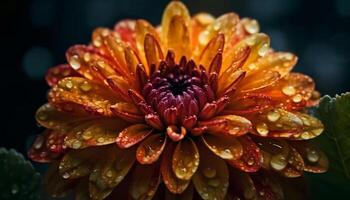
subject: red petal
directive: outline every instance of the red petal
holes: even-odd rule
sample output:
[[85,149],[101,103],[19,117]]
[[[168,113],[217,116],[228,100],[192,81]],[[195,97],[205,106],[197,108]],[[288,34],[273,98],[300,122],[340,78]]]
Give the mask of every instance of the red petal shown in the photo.
[[51,86],[55,85],[62,79],[66,77],[80,77],[81,75],[74,70],[70,65],[66,64],[62,64],[57,66],[56,66],[49,69],[45,77],[46,80],[49,86]]

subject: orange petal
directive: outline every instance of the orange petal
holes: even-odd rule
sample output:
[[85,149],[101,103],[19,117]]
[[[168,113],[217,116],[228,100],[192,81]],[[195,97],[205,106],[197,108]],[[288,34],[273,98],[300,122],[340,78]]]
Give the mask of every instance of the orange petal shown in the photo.
[[245,63],[250,54],[251,50],[252,49],[248,46],[247,46],[236,49],[232,48],[228,50],[229,52],[225,54],[225,57],[223,57],[223,60],[221,69],[219,73],[220,77],[220,79],[226,79],[225,77],[229,76],[229,75],[238,69],[240,69]]
[[97,152],[100,153],[104,153],[106,149],[104,148],[97,149],[95,148],[88,148],[86,149],[82,149],[69,151],[62,159],[60,162],[59,167],[59,172],[61,176],[65,179],[74,179],[86,176],[87,175],[91,172],[94,166],[95,159],[97,158]]
[[226,115],[222,116],[219,116],[212,119],[206,121],[202,121],[198,122],[198,126],[201,127],[207,127],[208,133],[221,136],[225,135],[228,136],[239,136],[247,133],[251,128],[251,122],[245,118],[239,116],[233,115]]
[[243,155],[237,160],[229,160],[228,163],[233,166],[243,171],[248,172],[255,172],[259,170],[261,166],[262,159],[262,155],[259,148],[255,143],[255,142],[250,139],[251,138],[247,136],[243,136],[236,139],[238,139],[238,140],[241,144],[243,148]]
[[170,31],[172,31],[174,27],[171,27],[174,22],[173,20],[174,16],[178,16],[178,17],[182,18],[184,27],[182,28],[186,28],[190,33],[190,24],[191,20],[189,12],[186,7],[182,2],[178,1],[171,1],[167,6],[164,11],[162,18],[161,27],[162,38],[162,42],[165,44],[169,44],[171,38],[167,37],[171,34]]
[[313,80],[309,77],[305,75],[297,73],[291,73],[282,79],[281,79],[274,85],[270,87],[267,87],[259,91],[259,93],[264,93],[272,98],[274,104],[284,108],[288,110],[292,110],[304,108],[307,104],[307,100],[311,99],[315,86]]
[[135,20],[121,20],[123,21],[119,21],[114,27],[114,30],[118,33],[120,37],[124,42],[126,44],[136,50],[135,34]]
[[75,45],[68,49],[66,53],[66,58],[71,67],[80,74],[87,79],[97,81],[103,84],[103,78],[100,73],[92,68],[98,66],[101,68],[105,67],[104,72],[111,74],[123,74],[123,72],[119,70],[116,63],[109,58],[102,54],[99,50],[94,47],[90,46],[79,45]]
[[229,183],[229,174],[228,169],[226,164],[223,160],[212,153],[205,147],[199,144],[199,148],[201,159],[199,167],[195,174],[193,176],[192,180],[195,188],[200,196],[204,199],[223,199],[226,195]]
[[271,99],[269,96],[262,94],[249,94],[249,93],[243,96],[236,96],[232,98],[231,99],[230,104],[228,104],[225,108],[223,112],[223,114],[227,114],[244,115],[262,112],[271,107]]
[[219,34],[212,39],[211,39],[207,46],[206,46],[202,52],[200,57],[199,62],[208,72],[209,70],[209,68],[212,61],[216,55],[218,53],[222,52],[224,47],[225,42],[225,38],[224,34]]
[[144,117],[140,112],[135,106],[134,104],[130,103],[123,102],[119,102],[111,106],[111,111],[117,116],[129,122],[135,123],[139,123],[144,121]]
[[133,200],[151,200],[154,195],[155,194],[161,179],[159,171],[159,163],[153,163],[155,164],[147,165],[143,165],[139,164],[135,167],[129,189],[130,198]]
[[124,178],[130,170],[135,160],[135,155],[134,157],[135,150],[133,149],[122,150],[114,146],[105,155],[108,160],[109,161],[96,166],[92,172],[89,177],[89,191],[91,199],[103,199],[109,195],[113,190]]
[[278,52],[273,52],[259,59],[255,62],[245,66],[244,68],[247,72],[248,77],[252,74],[256,73],[260,73],[264,70],[268,70],[277,71],[281,76],[282,77],[286,76],[292,69],[296,63],[298,58],[294,55],[290,53]]
[[243,153],[243,149],[241,144],[240,144],[236,138],[230,137],[216,136],[208,134],[204,134],[206,135],[201,136],[201,139],[204,144],[215,154],[223,159],[234,160],[235,160],[241,157]]
[[218,96],[222,96],[228,94],[233,91],[235,91],[238,84],[244,79],[246,72],[242,70],[239,69],[239,70],[227,72],[219,78],[218,83],[218,87],[217,94]]
[[65,179],[59,174],[58,169],[58,163],[56,162],[52,164],[51,164],[46,172],[43,182],[43,186],[45,186],[46,191],[52,196],[57,198],[61,198],[67,196],[68,193],[76,186],[77,182],[76,180],[72,179]]
[[298,136],[302,133],[303,123],[301,119],[295,114],[291,112],[281,109],[274,109],[269,111],[262,114],[257,114],[257,117],[251,119],[254,125],[254,129],[253,133],[263,137],[267,136],[272,137],[287,137]]
[[80,77],[81,75],[74,70],[70,65],[66,64],[62,64],[57,66],[56,66],[49,69],[45,77],[46,80],[49,86],[51,86],[55,85],[62,79],[66,77]]
[[76,122],[76,124],[71,125],[68,131],[67,130],[67,135],[65,139],[65,145],[73,149],[80,149],[92,146],[101,146],[114,143],[117,137],[119,131],[126,127],[128,125],[123,121],[110,118],[96,118],[87,120],[84,121]]
[[[193,57],[197,60],[196,58],[199,56],[200,52],[199,43],[200,37],[200,33],[209,25],[214,22],[215,18],[211,15],[207,13],[199,13],[192,17],[192,28],[191,39],[192,51]],[[207,42],[204,42],[206,43],[202,45],[204,46]]]
[[[166,38],[168,50],[172,50],[175,54],[177,62],[178,61],[179,61],[182,56],[186,56],[184,57],[189,58],[191,57],[190,35],[190,24],[189,17],[187,16],[183,16],[175,15],[171,18],[170,23],[168,29],[167,38]],[[187,20],[189,21],[184,21]]]
[[321,121],[316,118],[304,113],[293,113],[295,114],[302,120],[303,124],[302,132],[298,134],[293,135],[294,138],[298,140],[306,140],[314,138],[318,136],[323,132],[324,128],[324,127]]
[[175,146],[176,143],[170,141],[166,147],[165,147],[163,155],[162,154],[161,168],[160,168],[164,184],[170,192],[175,194],[179,194],[183,193],[188,186],[190,182],[189,180],[183,180],[176,177],[172,168],[172,159],[173,155],[176,145]]
[[151,164],[157,161],[162,153],[167,141],[167,137],[164,136],[164,134],[155,134],[148,137],[137,147],[136,157],[140,164]]
[[170,191],[170,193],[167,189],[165,192],[165,200],[192,200],[193,198],[194,192],[193,187],[192,185],[188,185],[190,186],[186,188],[186,190],[179,194],[175,194]]
[[203,46],[204,46],[213,38],[218,34],[223,34],[226,40],[227,40],[227,44],[226,49],[230,48],[232,39],[234,39],[234,35],[236,31],[236,26],[239,21],[239,18],[237,14],[233,13],[228,13],[219,17],[212,23],[203,31],[200,33],[199,38],[199,44]]
[[302,175],[305,166],[303,160],[301,156],[293,147],[289,146],[286,142],[282,140],[268,139],[258,138],[254,138],[255,142],[256,141],[263,153],[264,161],[263,168],[271,169],[279,173],[284,176],[289,177],[298,177]]
[[199,163],[199,153],[196,145],[193,141],[192,139],[188,138],[182,140],[178,143],[174,152],[172,163],[172,167],[173,171],[177,178],[184,180],[190,180],[193,175],[196,171],[198,167]]
[[[96,115],[108,116],[112,116],[112,113],[109,107],[116,102],[116,96],[109,90],[100,85],[94,83],[83,78],[77,77],[68,77],[63,79],[56,85],[51,89],[48,96],[49,102],[63,110],[70,111],[77,109]],[[68,106],[71,105],[72,107]]]
[[37,136],[31,147],[28,151],[28,157],[32,160],[38,162],[44,163],[48,163],[53,161],[60,157],[60,155],[65,151],[66,147],[63,142],[65,135],[65,134],[51,130],[47,129],[45,132]]
[[314,145],[310,144],[309,142],[301,141],[296,141],[294,142],[289,142],[289,144],[293,146],[299,153],[303,159],[304,161],[305,166],[304,171],[315,173],[323,173],[327,171],[329,165],[327,157],[323,152]]
[[249,76],[247,76],[241,81],[237,87],[237,89],[240,94],[244,94],[248,92],[250,92],[264,88],[268,88],[266,87],[271,86],[274,84],[279,80],[281,76],[280,75],[277,71],[267,70],[263,70],[259,73],[253,74]]
[[121,131],[116,139],[116,141],[117,145],[121,148],[128,148],[138,143],[148,136],[150,134],[153,132],[152,128],[144,124],[136,124],[128,127]]
[[144,41],[144,46],[145,56],[147,61],[148,67],[148,71],[146,72],[150,72],[151,66],[152,65],[158,66],[159,63],[162,59],[163,61],[163,55],[162,50],[159,43],[154,36],[150,35],[151,34],[146,34]]

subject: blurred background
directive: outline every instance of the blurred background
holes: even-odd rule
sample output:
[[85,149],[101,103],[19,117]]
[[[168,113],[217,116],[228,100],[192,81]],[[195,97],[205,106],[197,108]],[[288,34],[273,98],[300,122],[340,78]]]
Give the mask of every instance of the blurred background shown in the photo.
[[[1,60],[0,75],[1,113],[0,146],[18,149],[22,154],[26,152],[30,139],[41,131],[36,124],[34,117],[35,110],[46,101],[46,94],[48,87],[44,80],[44,74],[49,67],[65,62],[65,50],[73,44],[88,43],[93,29],[100,26],[113,27],[114,23],[125,18],[145,18],[155,25],[160,23],[162,12],[169,0],[26,0],[0,0],[1,23]],[[260,23],[261,31],[270,35],[272,42],[272,47],[277,50],[293,52],[299,56],[299,62],[294,70],[306,73],[315,79],[319,91],[323,94],[335,95],[350,90],[350,26],[350,0],[344,0],[237,0],[184,0],[192,14],[203,11],[211,13],[216,16],[232,11],[236,12],[243,17],[247,16],[257,19]]]

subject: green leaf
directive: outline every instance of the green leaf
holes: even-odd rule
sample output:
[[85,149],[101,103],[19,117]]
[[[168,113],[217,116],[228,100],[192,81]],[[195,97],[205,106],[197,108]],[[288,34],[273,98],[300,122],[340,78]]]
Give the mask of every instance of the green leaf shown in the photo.
[[324,150],[328,157],[330,165],[330,169],[326,174],[329,181],[336,183],[350,183],[350,93],[346,93],[339,96],[337,95],[334,99],[328,96],[324,96],[321,100],[317,109],[317,114],[325,126],[325,130],[323,134],[319,137],[317,139],[320,144],[320,147]]
[[11,150],[7,150],[3,148],[0,148],[0,200],[14,200],[12,199],[20,200],[37,200],[42,199],[41,186],[41,179],[40,174],[36,172],[30,162],[24,159],[23,155],[12,149]]

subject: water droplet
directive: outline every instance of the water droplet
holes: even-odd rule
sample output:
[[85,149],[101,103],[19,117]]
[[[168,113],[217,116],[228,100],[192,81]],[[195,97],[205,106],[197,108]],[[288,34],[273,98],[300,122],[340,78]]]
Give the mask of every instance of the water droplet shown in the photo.
[[279,154],[272,156],[272,157],[270,161],[270,164],[273,169],[274,167],[274,169],[279,171],[284,169],[287,166],[287,162],[285,156]]
[[258,55],[262,57],[265,56],[269,49],[269,45],[267,44],[263,44],[258,51]]
[[61,176],[65,179],[68,179],[70,176],[70,174],[66,172]]
[[294,55],[290,53],[286,53],[285,55],[284,53],[284,58],[289,61],[292,60],[294,56],[292,56]]
[[250,21],[246,21],[248,22],[244,24],[244,27],[247,32],[251,34],[253,34],[259,32],[259,30],[260,28],[258,23],[257,20],[248,20]]
[[215,177],[217,172],[216,173],[216,169],[209,167],[205,168],[202,170],[203,175],[208,178],[212,178]]
[[250,70],[254,70],[256,67],[257,66],[253,63],[252,63],[248,65],[248,67]]
[[220,186],[220,179],[216,178],[212,179],[209,179],[207,182],[209,186],[216,187]]
[[262,136],[267,136],[268,132],[269,134],[268,125],[267,127],[266,123],[260,123],[256,125],[256,129],[258,133]]
[[97,140],[98,143],[102,143],[106,140],[102,137],[99,137]]
[[280,117],[281,116],[279,112],[280,111],[274,110],[270,111],[269,111],[267,116],[268,120],[272,122],[276,122]]
[[318,161],[320,157],[319,153],[315,150],[312,150],[308,149],[307,152],[307,157],[310,162],[316,162]]
[[77,70],[81,67],[81,63],[80,63],[78,55],[73,55],[71,58],[70,56],[69,63],[73,69]]
[[65,87],[68,89],[72,89],[73,87],[74,86],[72,81],[68,80],[65,84]]
[[106,176],[110,178],[113,177],[113,171],[109,170],[108,170],[106,174]]
[[202,45],[206,45],[208,43],[209,39],[209,33],[208,31],[204,31],[200,33],[198,37],[199,43]]
[[255,163],[254,159],[252,158],[250,158],[247,162],[248,165],[251,166]]
[[301,138],[304,139],[309,139],[310,138],[310,134],[308,132],[304,132],[301,134]]
[[93,136],[91,131],[85,131],[82,136],[84,138],[82,139],[88,140],[92,138]]
[[82,144],[81,141],[77,140],[74,140],[72,143],[72,147],[73,149],[77,149],[81,147]]
[[292,100],[294,101],[292,102],[298,103],[302,101],[302,96],[300,94],[296,94],[298,95],[293,96]]
[[83,58],[85,62],[89,62],[91,58],[91,54],[88,52],[84,53],[84,54]]
[[98,37],[94,38],[93,42],[94,46],[99,47],[102,45],[102,40],[100,36],[96,36]]
[[85,92],[87,92],[91,90],[92,88],[91,84],[90,84],[86,81],[85,81],[80,85],[80,89]]
[[285,95],[290,96],[294,95],[296,92],[295,88],[292,86],[286,86],[282,88],[282,91]]

